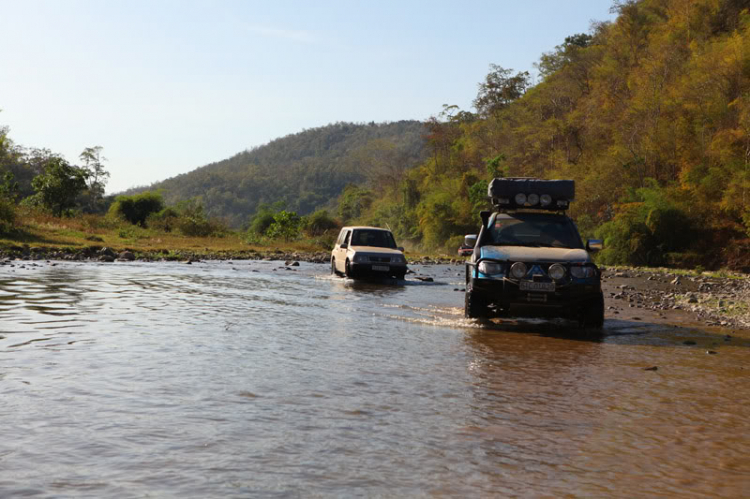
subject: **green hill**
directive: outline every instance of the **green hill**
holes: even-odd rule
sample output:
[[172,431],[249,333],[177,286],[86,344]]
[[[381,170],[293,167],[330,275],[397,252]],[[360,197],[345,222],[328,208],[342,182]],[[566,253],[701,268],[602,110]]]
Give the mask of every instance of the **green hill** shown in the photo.
[[534,82],[528,73],[516,73],[495,65],[479,87],[474,113],[447,106],[441,116],[428,122],[429,159],[407,173],[392,188],[376,194],[362,221],[390,225],[402,240],[406,237],[427,247],[456,248],[463,233],[476,232],[479,211],[485,205],[487,181],[497,175],[576,179],[576,199],[571,211],[585,235],[604,237],[606,249],[599,259],[608,263],[699,265],[750,269],[750,35],[750,0],[617,0],[613,8],[618,15],[614,22],[594,23],[589,34],[572,34],[553,50],[542,55],[538,64],[539,80]]
[[391,123],[375,124],[338,123],[307,130],[272,141],[267,144],[146,187],[128,190],[125,194],[161,189],[166,203],[171,204],[191,198],[199,197],[209,215],[223,217],[232,226],[241,227],[262,203],[285,202],[285,208],[305,215],[320,207],[331,206],[347,184],[363,184],[369,179],[398,175],[404,170],[423,161],[425,157],[424,123],[414,121],[400,121]]

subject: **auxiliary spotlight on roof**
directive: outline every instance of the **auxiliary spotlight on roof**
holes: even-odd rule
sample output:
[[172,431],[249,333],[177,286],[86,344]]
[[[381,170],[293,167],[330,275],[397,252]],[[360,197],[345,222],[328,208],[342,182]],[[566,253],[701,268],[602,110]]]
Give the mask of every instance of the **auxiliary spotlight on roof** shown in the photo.
[[488,194],[496,208],[505,210],[527,208],[557,211],[568,209],[575,196],[575,185],[573,180],[549,180],[534,178],[496,178],[489,184]]

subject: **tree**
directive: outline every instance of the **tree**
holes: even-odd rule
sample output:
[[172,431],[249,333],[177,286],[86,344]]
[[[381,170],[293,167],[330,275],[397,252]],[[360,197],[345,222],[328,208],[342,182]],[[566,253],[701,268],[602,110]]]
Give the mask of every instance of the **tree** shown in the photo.
[[87,187],[86,181],[88,177],[88,173],[81,169],[70,165],[63,159],[59,157],[51,157],[44,166],[44,173],[35,177],[32,182],[33,187],[40,203],[59,217],[63,216],[65,210],[74,206],[76,198],[80,192],[84,191]]
[[149,215],[160,212],[164,208],[164,204],[161,193],[147,191],[140,194],[130,196],[122,195],[117,197],[108,212],[122,218],[134,225],[144,226]]
[[88,175],[88,184],[89,204],[91,211],[95,210],[97,203],[103,198],[105,186],[110,175],[105,169],[103,163],[108,160],[101,155],[102,146],[86,147],[79,156],[84,165],[81,167]]
[[274,221],[269,228],[267,232],[268,236],[272,238],[282,238],[287,242],[298,237],[300,230],[300,218],[296,212],[288,212],[284,210],[274,215]]
[[485,81],[479,84],[479,91],[477,97],[473,103],[479,114],[483,116],[489,116],[500,110],[505,108],[512,102],[523,96],[530,83],[530,74],[527,72],[520,72],[512,76],[512,69],[506,69],[494,64],[490,64],[490,71],[485,78]]

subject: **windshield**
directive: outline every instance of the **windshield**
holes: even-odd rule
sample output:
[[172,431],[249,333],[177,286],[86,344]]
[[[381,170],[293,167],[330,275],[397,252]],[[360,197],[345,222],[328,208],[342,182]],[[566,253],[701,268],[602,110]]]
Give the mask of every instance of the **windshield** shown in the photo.
[[575,248],[582,249],[583,245],[575,227],[571,221],[564,217],[555,217],[544,214],[516,214],[511,218],[505,218],[497,217],[490,229],[488,239],[484,244],[542,247]]
[[353,232],[351,244],[353,246],[366,246],[386,248],[396,249],[396,244],[392,235],[389,231],[383,230],[358,229]]

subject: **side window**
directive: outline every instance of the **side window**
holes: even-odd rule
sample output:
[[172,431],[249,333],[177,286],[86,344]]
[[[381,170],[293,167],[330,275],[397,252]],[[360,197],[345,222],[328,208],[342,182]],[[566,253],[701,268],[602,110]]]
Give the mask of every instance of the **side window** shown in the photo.
[[346,234],[346,235],[342,244],[349,245],[349,243],[351,231],[347,231]]
[[340,233],[336,242],[337,243],[335,244],[340,246],[343,242],[346,232],[347,232],[346,229],[342,229],[342,230]]

